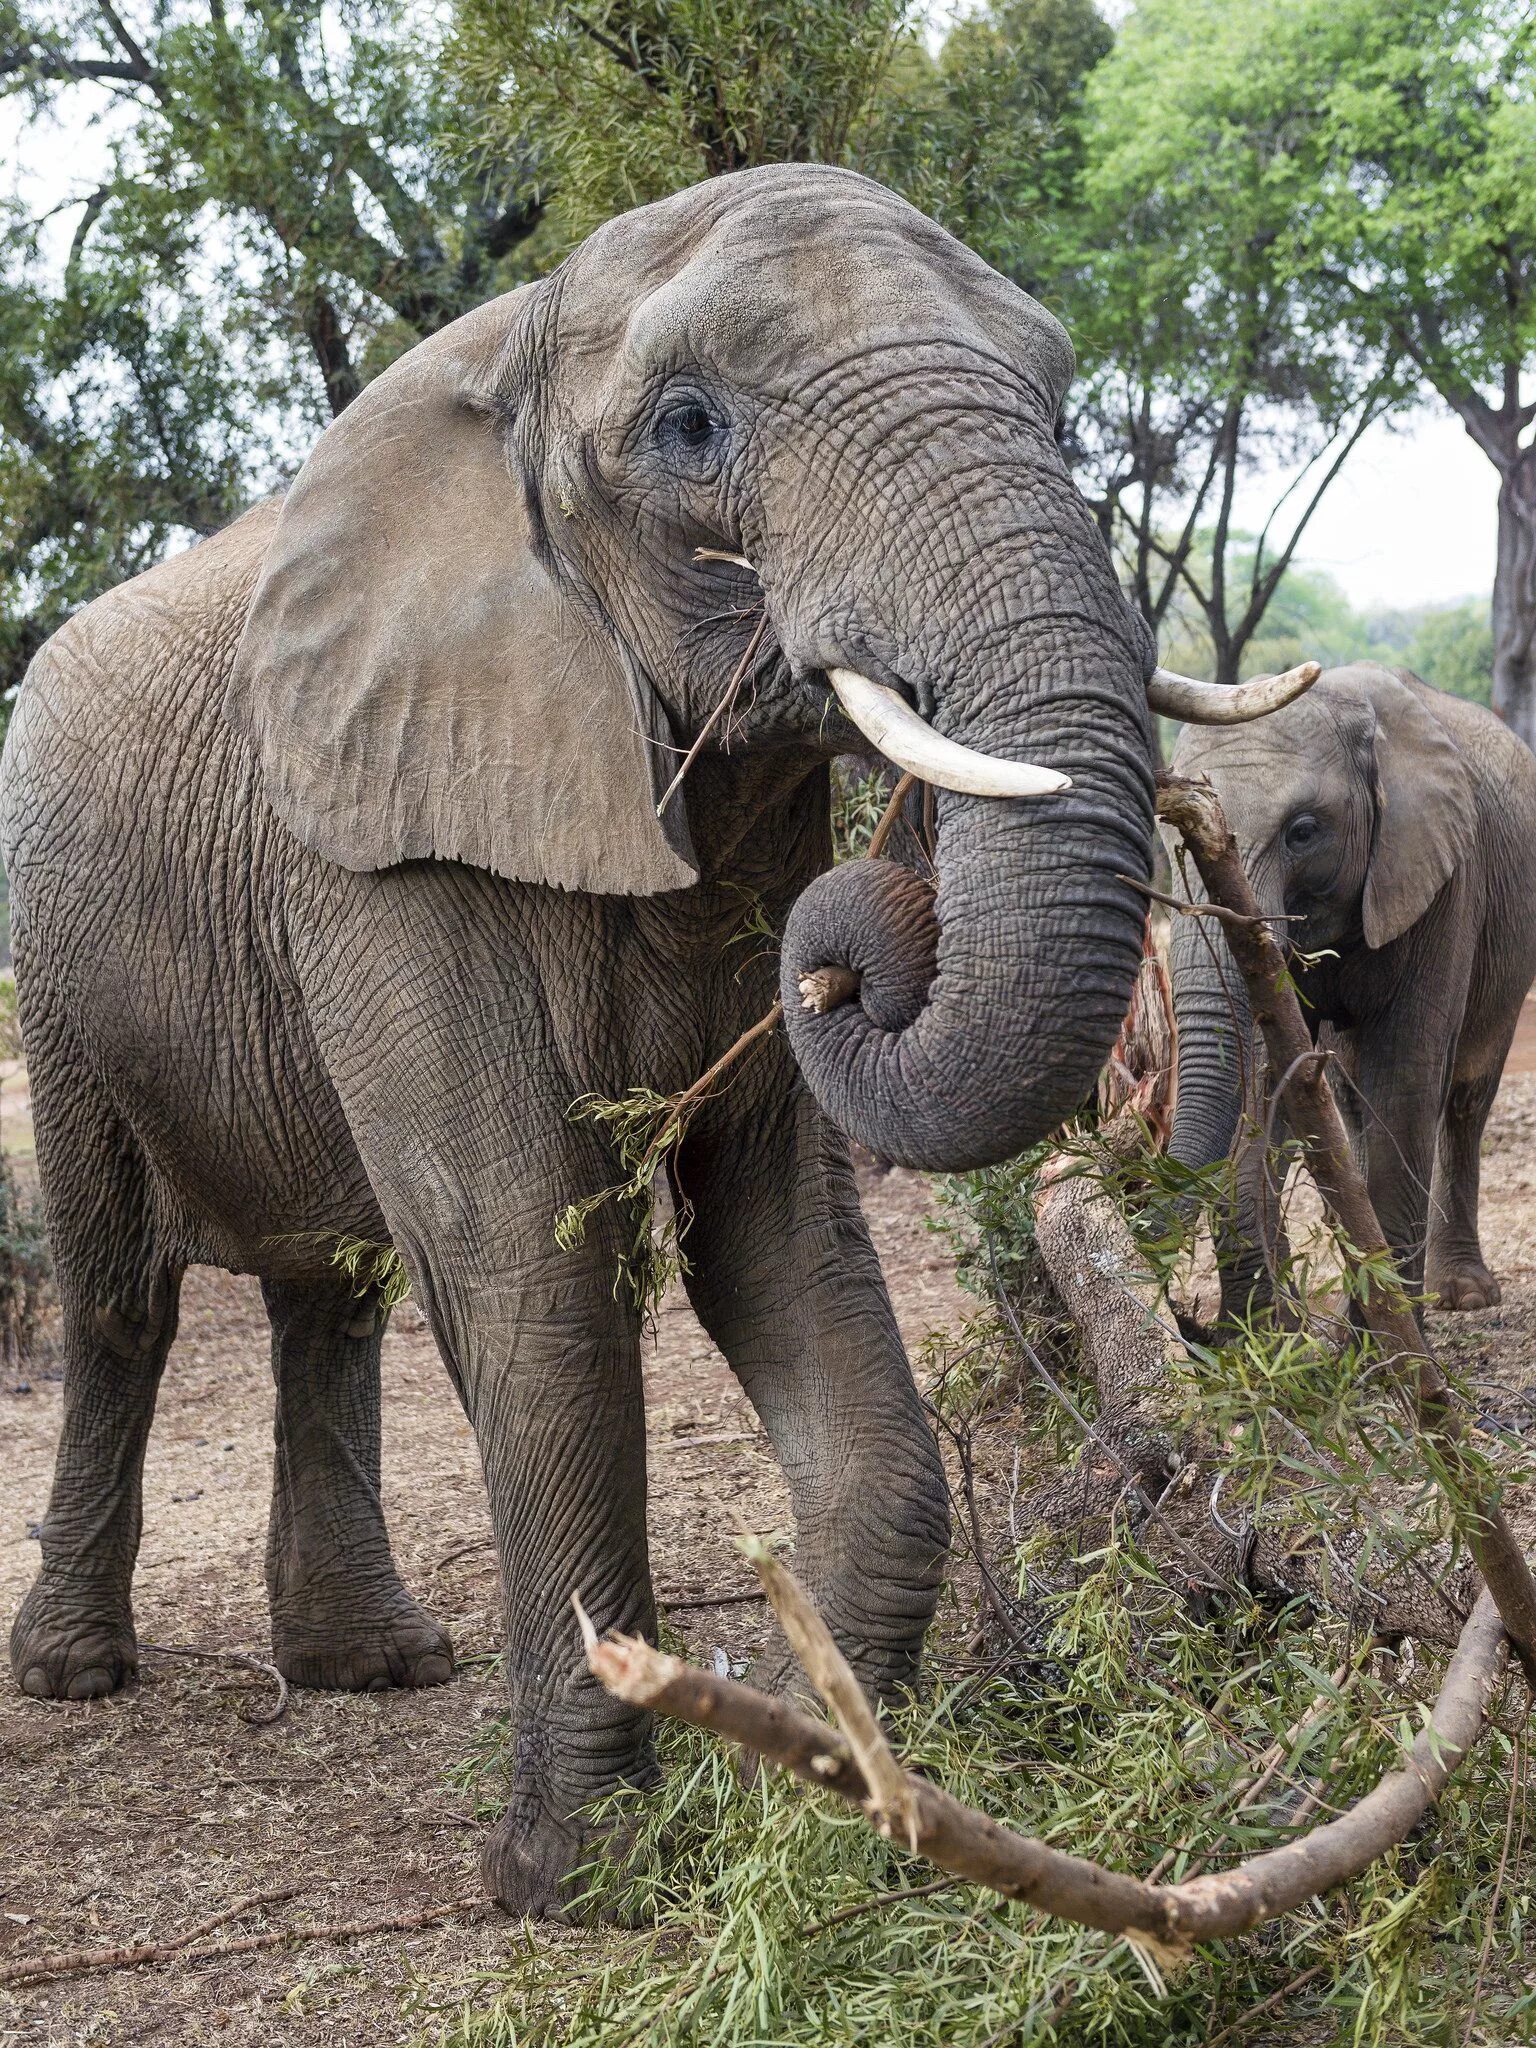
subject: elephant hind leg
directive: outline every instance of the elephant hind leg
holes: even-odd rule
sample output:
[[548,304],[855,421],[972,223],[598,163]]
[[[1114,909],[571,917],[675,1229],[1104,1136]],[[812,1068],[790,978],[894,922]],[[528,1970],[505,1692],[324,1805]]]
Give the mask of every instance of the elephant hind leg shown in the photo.
[[1471,1079],[1455,1079],[1450,1087],[1440,1127],[1433,1192],[1427,1270],[1427,1290],[1441,1309],[1477,1311],[1500,1304],[1502,1288],[1483,1257],[1478,1228],[1481,1141],[1502,1073],[1502,1057],[1487,1074]]
[[414,1603],[399,1580],[389,1546],[380,1500],[380,1350],[385,1319],[371,1297],[359,1300],[337,1276],[314,1281],[268,1280],[262,1288],[271,1324],[276,1401],[274,1482],[266,1567],[276,1665],[292,1683],[318,1689],[368,1690],[441,1684],[452,1676],[454,1659],[447,1634]]
[[63,1415],[51,1497],[40,1532],[42,1567],[11,1629],[11,1657],[16,1680],[33,1697],[81,1700],[114,1692],[138,1668],[130,1590],[142,1523],[142,1468],[160,1377],[176,1328],[182,1260],[166,1241],[148,1169],[133,1134],[114,1113],[62,1023],[35,1000],[28,1007],[33,1103],[39,1165],[47,1198],[50,1244],[62,1317]]

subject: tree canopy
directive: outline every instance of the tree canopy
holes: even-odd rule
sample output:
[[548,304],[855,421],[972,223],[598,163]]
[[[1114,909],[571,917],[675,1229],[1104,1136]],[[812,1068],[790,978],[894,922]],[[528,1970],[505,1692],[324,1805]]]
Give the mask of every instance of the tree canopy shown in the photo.
[[[395,0],[171,0],[125,12],[112,0],[0,0],[0,93],[111,135],[109,170],[43,218],[12,200],[0,218],[0,688],[70,608],[282,480],[320,426],[398,352],[486,296],[547,268],[602,217],[719,171],[780,159],[848,162],[897,187],[1064,317],[1080,357],[1062,437],[1136,601],[1156,628],[1194,636],[1218,678],[1251,668],[1317,502],[1371,418],[1437,391],[1499,467],[1505,493],[1494,614],[1496,697],[1518,699],[1536,632],[1536,402],[1523,397],[1536,240],[1536,119],[1528,28],[1511,0],[1141,0],[1115,35],[1090,0],[990,0],[936,34],[916,0],[459,0],[450,14]],[[1309,465],[1252,535],[1239,513],[1243,480],[1275,461]]]

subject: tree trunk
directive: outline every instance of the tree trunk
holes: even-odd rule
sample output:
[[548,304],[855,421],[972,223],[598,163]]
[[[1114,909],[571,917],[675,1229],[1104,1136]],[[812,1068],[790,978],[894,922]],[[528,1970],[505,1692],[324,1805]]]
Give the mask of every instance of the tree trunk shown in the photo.
[[1502,472],[1498,503],[1497,559],[1492,602],[1493,658],[1493,707],[1506,724],[1530,746],[1536,749],[1536,447],[1519,449]]

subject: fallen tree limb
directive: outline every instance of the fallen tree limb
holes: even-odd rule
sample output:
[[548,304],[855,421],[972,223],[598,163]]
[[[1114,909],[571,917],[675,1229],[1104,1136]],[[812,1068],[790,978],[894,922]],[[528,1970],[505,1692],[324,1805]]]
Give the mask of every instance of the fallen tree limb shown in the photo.
[[273,1949],[295,1942],[342,1941],[378,1933],[414,1931],[470,1911],[484,1913],[489,1907],[483,1891],[406,1912],[353,1921],[320,1923],[268,1930],[260,1934],[208,1942],[197,1938],[209,1928],[264,1903],[274,1903],[295,1895],[290,1891],[253,1899],[218,1914],[182,1935],[162,1942],[126,1947],[76,1949],[17,1958],[0,1968],[0,1986],[22,1986],[45,1979],[169,1961],[197,1962]]
[[[712,1730],[857,1805],[887,1840],[904,1833],[916,1851],[951,1874],[1070,1921],[1133,1938],[1163,1960],[1180,1960],[1194,1943],[1243,1932],[1354,1876],[1400,1841],[1431,1806],[1481,1730],[1490,1696],[1507,1666],[1509,1644],[1492,1597],[1482,1594],[1448,1668],[1430,1720],[1402,1764],[1348,1812],[1303,1837],[1227,1870],[1168,1886],[1147,1883],[1014,1832],[917,1775],[903,1772],[904,1794],[870,1783],[847,1736],[788,1702],[703,1671],[634,1637],[598,1638],[577,1602],[590,1669],[616,1698]],[[783,1566],[775,1564],[764,1586],[788,1633],[825,1637],[816,1661],[841,1698],[858,1682],[834,1646],[807,1596]]]
[[[1261,912],[1215,792],[1206,784],[1161,774],[1158,780],[1158,815],[1181,834],[1209,900],[1233,914],[1222,922],[1228,949],[1245,985],[1256,1024],[1264,1036],[1271,1074],[1285,1077],[1287,1117],[1331,1220],[1342,1234],[1356,1263],[1391,1256],[1326,1076],[1327,1054],[1315,1047],[1282,952]],[[1463,1419],[1452,1391],[1428,1348],[1404,1289],[1388,1285],[1363,1288],[1359,1303],[1361,1318],[1399,1372],[1406,1361],[1420,1424],[1452,1484],[1445,1488],[1453,1516],[1471,1549],[1529,1681],[1536,1686],[1536,1581],[1500,1505],[1486,1496],[1480,1476],[1465,1449]]]

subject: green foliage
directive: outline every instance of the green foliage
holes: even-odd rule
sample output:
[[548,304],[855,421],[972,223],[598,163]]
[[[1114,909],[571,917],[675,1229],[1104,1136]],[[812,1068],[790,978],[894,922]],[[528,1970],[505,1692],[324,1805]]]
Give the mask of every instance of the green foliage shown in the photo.
[[911,0],[604,0],[582,7],[543,0],[460,0],[451,62],[475,108],[472,132],[482,161],[495,161],[524,135],[534,135],[558,198],[562,235],[573,243],[610,216],[714,175],[774,161],[858,162],[879,86],[911,28]]
[[404,0],[354,0],[327,14],[316,0],[176,1],[132,14],[82,12],[58,0],[0,0],[0,94],[79,116],[111,108],[111,164],[99,188],[74,194],[67,261],[55,249],[57,229],[10,206],[0,226],[0,689],[14,684],[34,648],[74,606],[195,536],[213,530],[290,467],[321,424],[402,349],[520,275],[518,250],[542,218],[537,186],[525,152],[509,150],[492,172],[468,173],[437,146],[458,117],[439,67],[436,17]]
[[400,1253],[392,1244],[342,1234],[335,1238],[330,1264],[347,1278],[356,1297],[360,1299],[373,1297],[381,1311],[386,1315],[411,1295],[411,1280]]
[[655,1180],[685,1138],[694,1113],[708,1097],[666,1096],[638,1087],[617,1100],[587,1094],[571,1106],[570,1118],[595,1124],[612,1146],[625,1177],[619,1182],[566,1206],[555,1219],[554,1238],[560,1250],[571,1251],[585,1244],[591,1219],[614,1208],[628,1217],[629,1242],[616,1263],[614,1294],[626,1288],[638,1312],[647,1317],[657,1314],[667,1287],[689,1268],[683,1246],[692,1217],[692,1206],[675,1195],[667,1216],[657,1223]]
[[49,290],[35,227],[12,207],[0,215],[0,694],[12,689],[39,645],[80,603],[158,560],[171,544],[216,529],[238,509],[255,461],[255,405],[228,379],[228,336],[209,321],[190,278],[196,252],[189,236],[167,225],[114,220],[70,264],[66,290]]
[[837,863],[863,857],[867,852],[874,833],[889,803],[893,787],[891,776],[883,771],[855,772],[843,761],[837,761],[832,770],[832,809],[831,818],[834,858]]
[[392,1243],[339,1232],[317,1231],[281,1234],[268,1240],[272,1247],[311,1247],[326,1251],[329,1265],[346,1279],[357,1299],[373,1298],[384,1315],[410,1297],[413,1288],[401,1254]]
[[617,211],[665,195],[707,176],[780,161],[826,162],[859,168],[898,188],[1013,276],[1033,276],[1041,263],[1035,244],[1050,210],[1076,177],[1082,78],[1108,47],[1111,33],[1088,0],[1005,0],[957,20],[935,55],[926,45],[924,9],[903,0],[603,0],[589,8],[548,0],[460,0],[449,64],[473,112],[468,130],[479,160],[492,162],[524,136],[534,136],[565,246]]
[[[1317,1910],[1302,1910],[1248,1938],[1203,1953],[1164,1986],[1127,1946],[956,1883],[926,1897],[900,1897],[935,1876],[834,1801],[773,1772],[745,1784],[721,1745],[690,1729],[663,1723],[658,1736],[667,1779],[659,1794],[610,1801],[606,1814],[636,1829],[630,1854],[595,1865],[585,1903],[621,1925],[570,1946],[530,1942],[513,1954],[494,2002],[478,2010],[417,2008],[450,2048],[839,2048],[862,2041],[902,2048],[980,2048],[984,2042],[1115,2044],[1120,2048],[1203,2042],[1232,2022],[1239,2042],[1281,2038],[1244,2027],[1243,2011],[1281,1993],[1270,2019],[1321,2045],[1451,2042],[1470,2005],[1486,1923],[1494,1915],[1494,1954],[1478,2007],[1488,2040],[1528,2038],[1532,1998],[1517,1964],[1529,1910],[1530,1866],[1517,1866],[1494,1896],[1510,1790],[1510,1739],[1493,1734],[1459,1775],[1427,1831]],[[1031,1673],[946,1680],[896,1719],[895,1745],[913,1767],[1012,1827],[1123,1869],[1145,1871],[1166,1845],[1179,1850],[1174,1877],[1202,1853],[1223,1861],[1283,1841],[1299,1782],[1326,1774],[1331,1801],[1358,1797],[1390,1763],[1419,1716],[1390,1680],[1362,1673],[1345,1701],[1325,1672],[1351,1655],[1341,1633],[1325,1640],[1284,1620],[1256,1640],[1253,1615],[1196,1623],[1135,1549],[1115,1545],[1084,1561],[1081,1583],[1046,1599],[1044,1656]],[[1234,1797],[1254,1758],[1322,1693],[1325,1710],[1289,1752],[1272,1801],[1235,1815]],[[493,1787],[508,1765],[506,1729],[492,1732],[479,1768]],[[1322,1971],[1286,1998],[1286,1986],[1318,1965]]]

